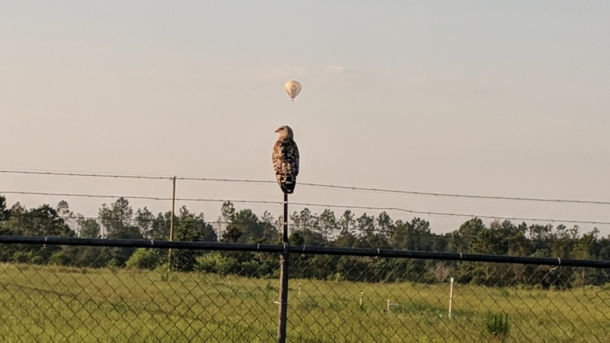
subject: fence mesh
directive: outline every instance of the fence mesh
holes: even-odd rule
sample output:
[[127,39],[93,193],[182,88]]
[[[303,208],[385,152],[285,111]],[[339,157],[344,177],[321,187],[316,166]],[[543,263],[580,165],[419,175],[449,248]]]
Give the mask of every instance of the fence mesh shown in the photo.
[[[554,266],[348,256],[290,254],[290,275],[288,301],[287,342],[606,342],[610,329],[610,286],[596,281],[608,279],[606,269]],[[119,257],[122,248],[1,244],[0,250],[0,334],[5,342],[270,342],[277,340],[279,285],[279,253],[220,251],[197,252],[189,255],[190,250],[173,250],[169,263],[146,264],[146,258],[168,260],[167,249],[139,249],[132,256],[142,255],[137,265],[104,259],[110,252]],[[453,280],[451,314],[448,308]]]

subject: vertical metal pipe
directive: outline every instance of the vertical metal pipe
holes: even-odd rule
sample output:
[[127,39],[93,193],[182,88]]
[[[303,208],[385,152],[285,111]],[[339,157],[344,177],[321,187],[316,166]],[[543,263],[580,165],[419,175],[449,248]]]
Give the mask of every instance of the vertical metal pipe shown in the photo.
[[455,278],[451,277],[450,282],[450,293],[449,300],[448,317],[451,318],[452,318],[452,305],[453,293],[454,283],[454,279]]
[[[172,193],[172,202],[171,211],[170,224],[169,241],[173,241],[174,223],[175,204],[176,184],[176,177],[175,175],[172,179],[173,188]],[[171,247],[168,251],[168,270],[172,271],[171,270],[171,256],[172,252]]]
[[289,262],[288,237],[288,195],[284,192],[284,207],[282,244],[284,248],[281,256],[280,275],[280,297],[278,321],[278,343],[286,343],[287,310],[288,292],[288,284],[289,270],[288,272]]
[[171,213],[170,224],[169,241],[173,241],[174,222],[175,204],[176,184],[176,177],[175,175],[172,179],[173,186],[172,197],[172,202]]
[[288,243],[288,194],[284,193],[284,199],[283,224],[283,235],[282,242],[284,243]]

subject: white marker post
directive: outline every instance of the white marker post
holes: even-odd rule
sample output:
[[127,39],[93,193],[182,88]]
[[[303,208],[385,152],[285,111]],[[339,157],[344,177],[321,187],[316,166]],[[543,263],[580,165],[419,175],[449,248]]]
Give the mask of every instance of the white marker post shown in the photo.
[[448,314],[449,318],[452,318],[452,303],[453,293],[454,283],[454,279],[453,276],[450,280],[450,290],[449,305]]

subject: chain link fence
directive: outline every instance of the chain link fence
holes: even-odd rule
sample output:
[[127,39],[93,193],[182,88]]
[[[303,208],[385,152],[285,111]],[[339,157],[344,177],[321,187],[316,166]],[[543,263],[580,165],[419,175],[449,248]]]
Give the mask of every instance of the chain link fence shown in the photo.
[[[610,329],[610,285],[606,284],[608,262],[396,251],[373,249],[343,249],[290,246],[287,324],[287,342],[607,342]],[[168,242],[1,236],[0,243],[0,333],[4,342],[270,342],[278,341],[279,271],[281,245]],[[124,253],[131,256],[124,264],[115,260]]]

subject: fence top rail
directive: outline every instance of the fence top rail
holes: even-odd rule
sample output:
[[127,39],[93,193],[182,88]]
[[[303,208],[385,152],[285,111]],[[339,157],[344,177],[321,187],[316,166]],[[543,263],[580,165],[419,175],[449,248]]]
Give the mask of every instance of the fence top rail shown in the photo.
[[161,240],[127,239],[102,239],[59,237],[26,236],[0,235],[0,243],[9,244],[32,244],[55,245],[82,246],[112,247],[135,248],[183,249],[202,250],[248,251],[275,252],[282,252],[284,247],[277,245],[253,244],[223,243],[217,242],[177,242]]
[[[555,257],[538,257],[495,255],[420,251],[410,251],[373,248],[347,248],[312,246],[286,246],[290,253],[295,253],[317,255],[329,255],[375,257],[421,259],[478,262],[541,265],[601,268],[610,268],[610,260],[586,260],[566,259]],[[64,245],[75,246],[119,247],[130,248],[188,249],[197,250],[240,251],[258,252],[281,253],[284,249],[283,245],[226,243],[214,242],[176,242],[161,240],[123,239],[98,239],[63,237],[23,236],[0,235],[0,244]]]

